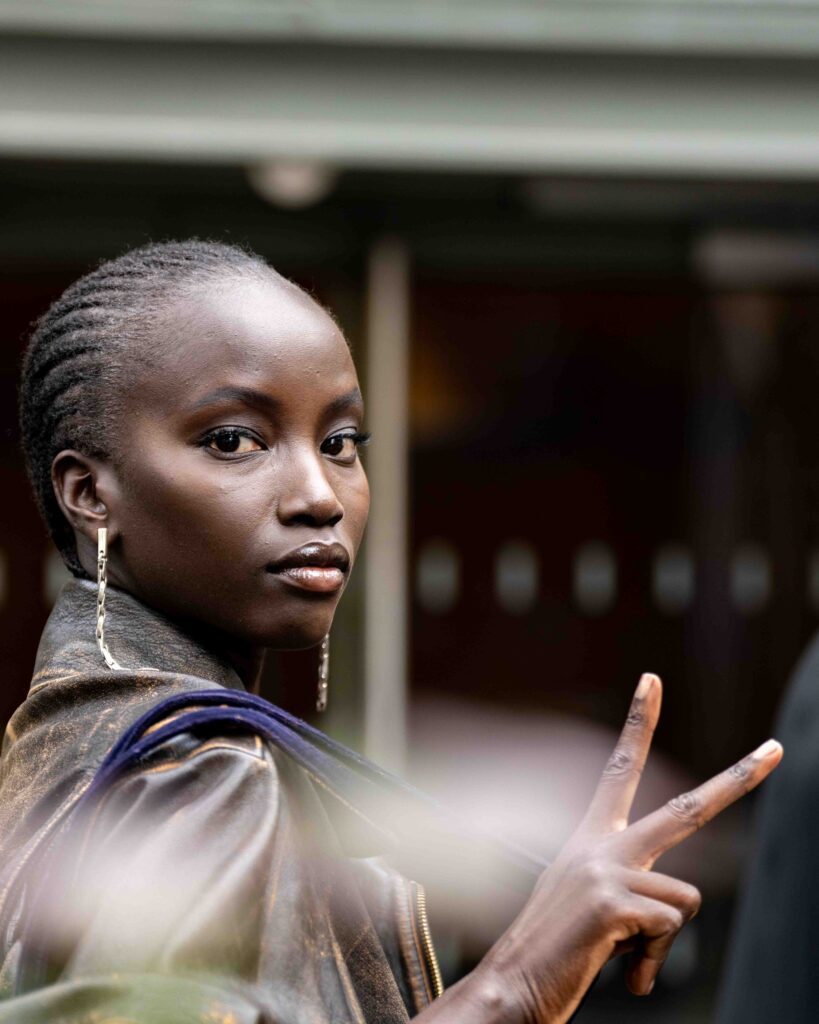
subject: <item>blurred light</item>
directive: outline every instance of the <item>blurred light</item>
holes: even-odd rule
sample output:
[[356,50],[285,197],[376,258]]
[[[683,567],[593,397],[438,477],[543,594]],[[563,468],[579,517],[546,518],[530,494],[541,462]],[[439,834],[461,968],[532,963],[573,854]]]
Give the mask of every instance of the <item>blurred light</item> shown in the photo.
[[[694,187],[689,183],[654,181],[641,181],[638,187],[633,181],[613,181],[583,179],[565,180],[542,178],[529,178],[520,184],[520,195],[534,213],[542,215],[566,215],[586,217],[608,216],[647,217],[660,217],[667,220],[671,216],[689,215],[703,206],[702,185]],[[722,202],[733,195],[730,189],[721,189],[715,196]],[[713,197],[713,186],[707,197]]]
[[452,545],[445,540],[438,539],[427,542],[421,549],[418,559],[416,573],[416,589],[418,602],[424,610],[432,614],[444,614],[450,611],[458,601],[460,587],[460,566],[458,554]]
[[769,559],[765,551],[759,545],[747,544],[738,549],[733,558],[731,568],[731,595],[735,606],[741,613],[752,614],[761,610],[768,601],[771,585],[771,572]]
[[537,553],[529,543],[518,541],[510,541],[503,545],[498,554],[495,565],[495,595],[500,606],[509,614],[522,614],[532,609],[537,598],[539,569]]
[[712,284],[731,287],[748,287],[758,285],[789,284],[805,282],[812,283],[819,279],[819,236],[801,233],[726,231],[706,235],[694,246],[693,259],[695,268]]
[[575,559],[573,577],[573,592],[575,602],[582,612],[589,615],[601,615],[612,607],[616,598],[617,584],[617,572],[616,559],[613,551],[609,545],[599,542],[590,542],[579,550]]
[[258,195],[268,202],[285,208],[298,209],[304,208],[317,204],[331,193],[337,181],[338,173],[334,168],[316,162],[280,161],[272,161],[250,166],[247,170],[248,180]]
[[747,214],[748,209],[771,204],[771,186],[761,182],[679,181],[643,178],[638,182],[626,179],[596,179],[585,177],[566,179],[536,176],[523,179],[518,189],[523,202],[537,215],[550,216],[637,218],[645,220],[680,218],[702,220],[726,211],[738,217]]
[[684,546],[677,544],[668,544],[659,550],[655,559],[653,569],[653,592],[655,601],[659,609],[666,614],[681,614],[689,608],[693,600],[695,585],[695,576],[693,560],[689,552]]
[[64,584],[71,578],[71,574],[65,565],[57,549],[53,547],[46,556],[44,567],[43,586],[44,598],[49,608],[54,604]]

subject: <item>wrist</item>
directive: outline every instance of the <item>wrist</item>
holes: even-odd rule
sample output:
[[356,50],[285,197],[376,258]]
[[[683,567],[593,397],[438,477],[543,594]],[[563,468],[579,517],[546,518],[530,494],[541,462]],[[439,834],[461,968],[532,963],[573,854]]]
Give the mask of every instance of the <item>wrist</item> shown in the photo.
[[526,1010],[526,1001],[517,980],[510,972],[496,967],[490,963],[483,962],[470,975],[469,995],[470,1001],[474,1004],[475,1018],[483,1024],[530,1024],[531,1019]]

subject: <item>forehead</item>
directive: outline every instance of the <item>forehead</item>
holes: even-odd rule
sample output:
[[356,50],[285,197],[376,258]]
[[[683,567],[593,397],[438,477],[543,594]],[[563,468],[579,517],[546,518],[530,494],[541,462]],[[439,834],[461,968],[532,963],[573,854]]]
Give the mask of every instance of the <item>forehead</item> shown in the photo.
[[348,390],[356,384],[355,369],[344,337],[330,315],[298,289],[271,275],[269,279],[229,280],[198,288],[171,303],[154,332],[149,364],[142,369],[140,384],[141,397],[173,403],[192,401],[213,388],[233,384],[254,387],[301,403],[308,396]]

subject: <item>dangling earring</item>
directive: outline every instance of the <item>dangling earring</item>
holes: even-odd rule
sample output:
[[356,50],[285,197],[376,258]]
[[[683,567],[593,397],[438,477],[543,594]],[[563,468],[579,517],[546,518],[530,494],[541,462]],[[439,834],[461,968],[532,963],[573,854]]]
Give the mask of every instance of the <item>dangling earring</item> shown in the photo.
[[322,712],[326,710],[327,704],[329,677],[329,632],[321,642],[320,649],[318,679],[318,688],[316,710]]
[[99,648],[108,667],[114,670],[123,670],[122,666],[118,664],[111,654],[106,644],[104,635],[105,607],[107,584],[107,528],[98,528],[97,588],[97,614],[96,637]]

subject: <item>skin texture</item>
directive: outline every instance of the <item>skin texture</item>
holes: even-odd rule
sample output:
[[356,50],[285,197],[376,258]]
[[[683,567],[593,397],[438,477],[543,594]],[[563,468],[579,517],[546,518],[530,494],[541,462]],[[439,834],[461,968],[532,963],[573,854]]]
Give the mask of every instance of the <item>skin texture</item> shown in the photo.
[[[74,528],[82,564],[94,578],[97,528],[107,526],[110,540],[109,580],[196,632],[233,662],[250,686],[255,681],[265,648],[298,648],[317,644],[329,629],[343,586],[307,591],[270,567],[294,548],[313,542],[340,544],[352,567],[364,530],[370,495],[352,436],[361,430],[363,414],[355,371],[346,343],[332,319],[302,292],[272,277],[227,280],[177,300],[168,310],[151,353],[126,390],[115,462],[95,460],[73,450],[60,453],[53,462],[53,483],[63,513]],[[647,994],[680,928],[698,911],[700,895],[688,884],[654,871],[654,861],[760,782],[780,761],[782,748],[772,741],[721,775],[629,826],[629,813],[659,714],[662,688],[659,679],[647,674],[640,682],[625,725],[585,819],[552,866],[545,871],[519,916],[476,969],[416,1018],[424,1024],[555,1024],[568,1020],[601,967],[616,954],[630,956],[628,983],[636,994]]]
[[[233,662],[249,685],[254,684],[265,648],[294,649],[316,645],[328,631],[342,590],[320,593],[301,589],[268,567],[294,549],[311,542],[340,544],[353,564],[365,526],[369,503],[367,479],[350,436],[361,430],[363,411],[356,374],[346,342],[332,318],[299,290],[270,276],[269,280],[228,281],[175,302],[158,332],[149,365],[138,369],[125,397],[115,466],[66,451],[55,459],[53,474],[62,509],[76,530],[80,558],[92,579],[95,574],[97,528],[107,525],[109,540],[109,581],[204,636]],[[235,452],[218,451],[238,442]]]

